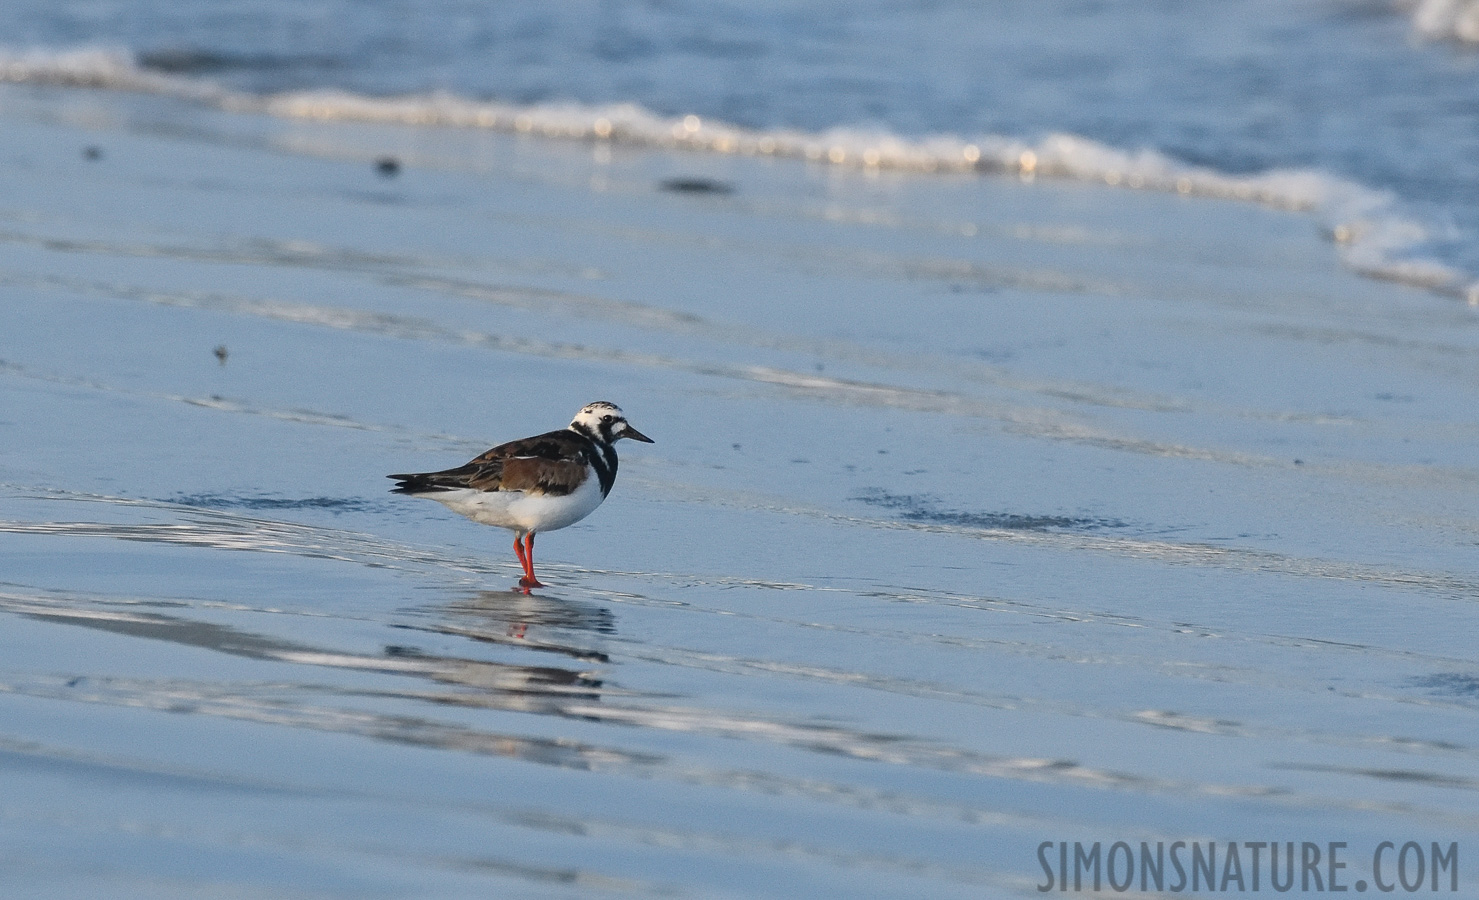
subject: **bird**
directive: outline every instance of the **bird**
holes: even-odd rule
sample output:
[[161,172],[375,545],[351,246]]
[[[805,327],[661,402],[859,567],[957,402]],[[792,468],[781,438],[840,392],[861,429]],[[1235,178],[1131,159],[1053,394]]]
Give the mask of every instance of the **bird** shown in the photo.
[[473,521],[514,531],[514,550],[524,572],[518,584],[525,590],[544,587],[534,573],[533,544],[536,533],[564,528],[585,518],[601,504],[613,487],[619,462],[613,444],[624,438],[646,443],[655,443],[629,424],[622,410],[613,403],[598,400],[583,407],[565,429],[499,444],[460,467],[435,472],[388,475],[397,482],[391,493],[431,498]]

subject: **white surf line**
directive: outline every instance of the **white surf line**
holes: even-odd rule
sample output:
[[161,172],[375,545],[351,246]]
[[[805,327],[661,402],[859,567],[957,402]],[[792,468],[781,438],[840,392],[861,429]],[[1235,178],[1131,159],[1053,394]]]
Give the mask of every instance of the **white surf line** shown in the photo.
[[262,112],[285,118],[492,129],[557,138],[745,156],[771,156],[866,170],[891,169],[920,173],[965,172],[1015,175],[1030,180],[1038,176],[1099,183],[1107,186],[1249,202],[1324,219],[1342,262],[1361,275],[1410,284],[1479,304],[1479,287],[1470,274],[1435,260],[1403,256],[1426,239],[1429,229],[1395,212],[1393,195],[1317,170],[1272,170],[1254,175],[1229,175],[1176,161],[1154,150],[1127,152],[1072,134],[1053,134],[1034,143],[990,134],[970,141],[948,134],[915,139],[843,127],[812,135],[786,130],[756,131],[692,115],[666,120],[634,104],[596,107],[573,104],[527,108],[439,95],[377,99],[332,90],[236,99],[221,104],[230,111]]
[[662,117],[634,103],[595,105],[572,103],[522,105],[469,99],[443,93],[379,97],[328,89],[261,95],[229,90],[210,81],[147,70],[128,51],[88,47],[61,51],[0,51],[0,82],[125,91],[166,96],[235,113],[264,114],[280,118],[492,130],[547,138],[740,156],[771,157],[871,171],[887,169],[919,173],[986,173],[1032,180],[1038,177],[1061,178],[1106,186],[1250,202],[1322,219],[1343,262],[1360,275],[1402,282],[1479,303],[1479,286],[1470,274],[1436,260],[1413,256],[1430,231],[1400,211],[1393,195],[1320,170],[1275,169],[1252,175],[1232,175],[1178,161],[1152,149],[1127,152],[1077,135],[1057,133],[1033,142],[996,134],[967,139],[951,134],[910,137],[874,130],[841,127],[811,133],[788,129],[752,130],[693,114]]

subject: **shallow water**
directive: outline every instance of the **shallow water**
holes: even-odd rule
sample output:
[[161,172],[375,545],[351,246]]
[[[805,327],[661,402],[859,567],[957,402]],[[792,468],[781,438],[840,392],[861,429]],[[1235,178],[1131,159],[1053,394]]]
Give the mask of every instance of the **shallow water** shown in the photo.
[[[1380,840],[1473,843],[1479,767],[1476,626],[1475,315],[1448,299],[1351,274],[1304,217],[1251,205],[1050,181],[858,171],[778,160],[233,114],[166,97],[0,87],[6,143],[0,191],[0,842],[6,891],[19,896],[1036,896],[1041,841],[1348,841],[1351,884]],[[539,540],[542,592],[520,595],[508,536],[388,491],[385,473],[456,465],[496,442],[557,427],[590,399],[614,399],[656,445],[626,445],[612,498],[587,521]],[[728,192],[664,189],[676,179],[724,184]],[[373,163],[387,154],[405,164],[389,179]]]

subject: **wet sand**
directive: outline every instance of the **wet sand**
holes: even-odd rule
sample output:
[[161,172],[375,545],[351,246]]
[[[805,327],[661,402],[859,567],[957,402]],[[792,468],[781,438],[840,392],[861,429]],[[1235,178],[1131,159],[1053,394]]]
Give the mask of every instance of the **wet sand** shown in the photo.
[[[25,897],[1037,896],[1041,842],[1347,841],[1351,885],[1380,841],[1474,842],[1479,623],[1476,316],[1458,301],[1352,274],[1309,218],[1250,205],[1041,180],[885,173],[476,132],[286,121],[208,110],[170,99],[0,85],[0,790],[0,886]],[[655,446],[624,444],[616,490],[591,518],[538,541],[543,592],[522,596],[508,536],[387,491],[386,473],[452,467],[497,442],[558,427],[591,399],[615,400]]]

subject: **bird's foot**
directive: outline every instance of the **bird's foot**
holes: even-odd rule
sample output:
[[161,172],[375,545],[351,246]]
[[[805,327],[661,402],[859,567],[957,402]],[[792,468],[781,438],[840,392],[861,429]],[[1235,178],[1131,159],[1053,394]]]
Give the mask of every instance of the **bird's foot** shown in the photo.
[[522,576],[519,581],[519,585],[525,589],[536,588],[543,588],[545,586],[535,578],[528,576]]

